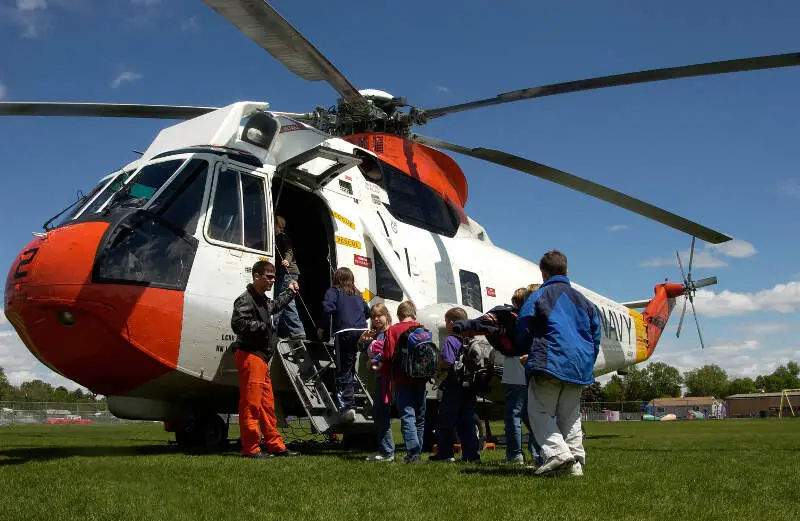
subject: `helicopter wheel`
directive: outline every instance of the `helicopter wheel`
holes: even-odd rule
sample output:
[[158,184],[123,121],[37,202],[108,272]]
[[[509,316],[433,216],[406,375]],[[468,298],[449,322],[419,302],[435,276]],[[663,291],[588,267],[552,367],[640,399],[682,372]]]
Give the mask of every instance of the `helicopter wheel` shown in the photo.
[[221,448],[227,443],[228,435],[228,425],[218,414],[195,417],[186,422],[183,428],[176,431],[175,435],[178,446],[184,449],[193,450],[204,449]]

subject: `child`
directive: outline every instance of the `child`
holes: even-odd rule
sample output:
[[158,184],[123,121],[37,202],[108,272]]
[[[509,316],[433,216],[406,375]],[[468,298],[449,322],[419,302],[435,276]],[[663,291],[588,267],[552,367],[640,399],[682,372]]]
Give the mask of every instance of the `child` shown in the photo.
[[427,393],[426,382],[422,380],[414,380],[407,377],[399,369],[392,372],[392,366],[399,365],[399,354],[395,357],[395,352],[400,336],[410,328],[420,326],[416,319],[416,306],[410,301],[404,301],[398,307],[397,311],[398,323],[393,325],[388,329],[382,355],[382,363],[379,374],[384,378],[391,381],[396,389],[397,401],[397,407],[401,417],[401,431],[404,439],[406,450],[405,462],[412,464],[420,463],[421,452],[423,441]]
[[389,462],[394,461],[394,445],[390,423],[391,391],[391,382],[380,374],[383,365],[382,358],[387,331],[391,323],[391,316],[386,306],[382,303],[373,304],[370,312],[371,324],[371,329],[364,332],[359,342],[366,347],[367,353],[371,360],[371,368],[376,374],[373,396],[373,414],[378,444],[378,452],[374,455],[367,457],[366,461]]
[[439,420],[437,428],[437,453],[429,457],[430,462],[453,462],[455,432],[456,430],[461,441],[462,451],[462,462],[481,461],[478,452],[478,439],[474,421],[477,397],[474,390],[461,387],[456,379],[454,366],[459,357],[464,341],[461,337],[453,335],[453,323],[458,320],[464,320],[468,318],[465,310],[460,307],[453,307],[445,313],[445,325],[449,335],[442,346],[439,368],[447,372],[447,376],[440,386],[442,397],[439,404]]
[[[342,421],[349,422],[355,421],[355,367],[357,355],[357,347],[362,331],[366,329],[366,319],[369,315],[369,307],[355,286],[353,273],[350,269],[343,267],[334,271],[333,286],[326,291],[322,305],[323,314],[320,323],[327,325],[332,321],[335,351],[337,398]],[[320,326],[317,332],[318,338],[322,340],[325,330]]]

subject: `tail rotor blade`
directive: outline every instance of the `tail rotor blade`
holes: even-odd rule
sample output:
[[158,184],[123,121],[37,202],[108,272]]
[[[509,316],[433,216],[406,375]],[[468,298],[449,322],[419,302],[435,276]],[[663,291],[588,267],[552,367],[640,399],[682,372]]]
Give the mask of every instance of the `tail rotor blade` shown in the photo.
[[694,283],[695,288],[700,288],[708,286],[717,284],[717,277],[713,276],[711,277],[704,278],[699,280]]
[[683,283],[684,282],[685,283],[687,279],[684,271],[680,255],[678,251],[676,251],[676,254],[681,273]]
[[685,313],[686,311],[686,300],[688,299],[684,299],[684,302],[677,329],[676,333],[676,337],[678,337],[679,338]]
[[695,307],[693,301],[694,300],[690,298],[690,303],[692,308],[692,312],[694,316],[695,321],[697,328],[698,335],[701,345],[701,349],[704,349],[704,344],[698,319],[696,313]]

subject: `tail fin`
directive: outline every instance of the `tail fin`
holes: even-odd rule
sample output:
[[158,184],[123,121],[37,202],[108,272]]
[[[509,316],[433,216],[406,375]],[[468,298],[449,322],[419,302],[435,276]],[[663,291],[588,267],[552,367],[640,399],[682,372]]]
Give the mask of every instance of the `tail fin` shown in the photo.
[[651,356],[673,309],[675,304],[675,298],[684,294],[684,288],[682,284],[665,282],[654,287],[655,296],[649,303],[642,314],[644,322],[647,328],[647,359]]

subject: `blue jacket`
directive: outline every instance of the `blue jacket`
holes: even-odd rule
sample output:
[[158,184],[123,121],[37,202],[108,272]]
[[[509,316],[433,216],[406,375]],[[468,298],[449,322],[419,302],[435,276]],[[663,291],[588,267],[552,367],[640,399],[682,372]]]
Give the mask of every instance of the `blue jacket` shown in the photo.
[[529,357],[526,364],[527,373],[545,373],[565,382],[581,385],[591,385],[594,380],[593,369],[599,350],[601,331],[599,312],[595,305],[579,292],[571,287],[569,279],[565,276],[554,276],[546,280],[543,285],[527,299],[520,311],[517,326],[516,340],[519,345],[530,345]]
[[[322,315],[318,326],[327,329],[332,319],[332,333],[349,328],[366,328],[370,310],[360,293],[349,295],[334,287],[330,287],[325,293],[322,305]],[[349,332],[343,337],[356,342],[362,332]]]

